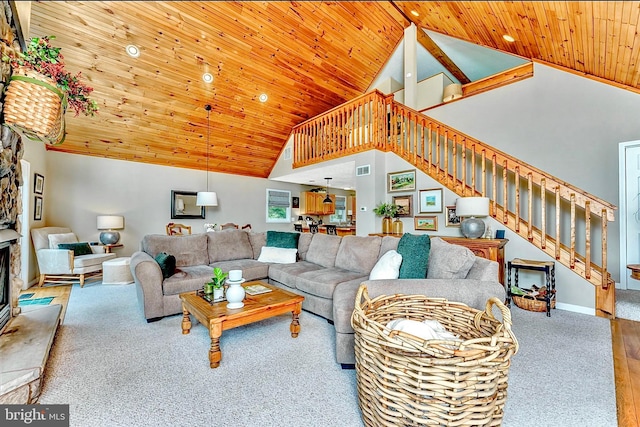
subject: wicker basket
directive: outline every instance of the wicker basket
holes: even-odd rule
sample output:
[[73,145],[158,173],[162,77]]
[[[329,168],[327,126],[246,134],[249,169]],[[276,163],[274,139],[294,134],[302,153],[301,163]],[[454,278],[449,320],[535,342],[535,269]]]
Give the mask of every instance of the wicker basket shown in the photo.
[[[511,330],[510,310],[496,298],[490,298],[484,311],[477,310],[460,303],[418,295],[390,295],[370,299],[364,285],[358,291],[352,322],[355,335],[356,372],[359,404],[365,426],[497,426],[501,424],[507,393],[508,372],[511,358],[518,350],[518,343]],[[384,327],[388,322],[400,318],[417,320],[436,319],[449,331],[459,336],[463,341],[424,340],[402,332],[392,331]],[[498,321],[491,312],[494,305],[501,311],[503,322]]]
[[[516,306],[522,309],[530,311],[539,312],[546,312],[547,308],[546,299],[537,299],[533,297],[527,297],[523,296],[511,295],[512,299]],[[555,299],[551,299],[551,309],[555,309],[556,302]]]
[[54,145],[62,143],[65,135],[64,115],[66,106],[66,99],[63,93],[57,87],[53,80],[28,68],[20,67],[14,70],[5,94],[4,109],[4,123],[13,130],[31,140],[43,142]]

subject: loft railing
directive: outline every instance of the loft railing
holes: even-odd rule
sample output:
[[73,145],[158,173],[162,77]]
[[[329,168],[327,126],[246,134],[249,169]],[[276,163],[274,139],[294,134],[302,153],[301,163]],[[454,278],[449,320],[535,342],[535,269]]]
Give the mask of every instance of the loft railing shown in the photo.
[[482,196],[490,198],[490,215],[494,218],[597,287],[596,309],[600,316],[614,316],[614,287],[607,271],[607,223],[614,220],[615,206],[534,167],[399,103],[378,91],[373,91],[320,115],[293,128],[294,142],[293,167],[300,167],[372,149],[394,152],[460,196]]

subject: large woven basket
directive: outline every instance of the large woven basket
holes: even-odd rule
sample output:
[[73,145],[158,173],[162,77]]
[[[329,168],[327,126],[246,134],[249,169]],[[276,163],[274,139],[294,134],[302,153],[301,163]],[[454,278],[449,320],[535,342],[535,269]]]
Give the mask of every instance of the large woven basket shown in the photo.
[[5,94],[4,109],[4,124],[31,140],[38,141],[53,145],[62,143],[64,139],[65,129],[64,115],[66,106],[66,99],[63,93],[57,87],[53,80],[28,68],[20,67],[14,70]]
[[[356,372],[359,404],[365,426],[498,426],[502,423],[504,405],[506,400],[510,359],[518,350],[518,343],[511,330],[511,317],[509,309],[496,298],[489,299],[484,312],[459,303],[418,295],[383,295],[371,300],[364,284],[358,291],[352,322],[355,335]],[[389,321],[401,318],[416,320],[436,319],[450,332],[460,337],[462,341],[424,340],[406,333],[390,330],[385,326]],[[492,311],[494,305],[502,314],[502,322],[496,319]]]

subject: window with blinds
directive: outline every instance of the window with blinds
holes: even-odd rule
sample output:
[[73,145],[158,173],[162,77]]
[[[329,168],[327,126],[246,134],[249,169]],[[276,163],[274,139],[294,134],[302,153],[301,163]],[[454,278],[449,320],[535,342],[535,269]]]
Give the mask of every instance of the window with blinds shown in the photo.
[[346,202],[347,198],[344,196],[336,196],[335,201],[335,213],[330,216],[330,223],[342,223],[347,221],[347,217]]
[[291,214],[291,195],[290,191],[283,190],[267,189],[266,192],[266,198],[267,202],[266,207],[266,222],[270,223],[281,222],[290,222]]

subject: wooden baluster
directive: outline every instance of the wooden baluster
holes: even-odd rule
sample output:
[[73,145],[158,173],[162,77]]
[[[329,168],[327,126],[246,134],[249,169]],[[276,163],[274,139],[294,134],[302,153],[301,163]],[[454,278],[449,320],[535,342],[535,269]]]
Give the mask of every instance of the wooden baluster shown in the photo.
[[412,114],[411,131],[412,136],[413,160],[413,164],[416,165],[418,164],[418,150],[419,146],[418,133],[418,116]]
[[[462,177],[461,175],[462,185],[461,189],[463,195],[466,194],[467,182],[466,171],[467,173],[467,158],[466,154],[467,150],[466,145],[466,138],[463,137],[461,143],[461,155]],[[471,184],[472,187],[475,191],[475,175],[476,174],[472,173]],[[474,158],[472,155],[472,162]]]
[[591,203],[588,199],[585,203],[585,277],[589,280],[591,277],[591,218],[590,205]]
[[543,177],[541,180],[541,249],[546,249],[546,187],[546,181]]
[[507,201],[508,183],[507,179],[508,177],[507,162],[506,158],[503,163],[503,222],[505,225],[508,224],[508,206]]
[[491,209],[494,219],[497,215],[497,207],[496,205],[498,196],[497,195],[497,159],[495,153],[492,157],[492,190],[493,196],[491,199],[492,209]]
[[519,166],[516,166],[515,169],[515,230],[518,234],[520,231],[520,177],[520,173]]
[[448,185],[449,181],[449,148],[448,129],[445,128],[443,141],[444,143],[443,149],[444,161],[444,168],[443,166],[444,174],[442,178],[443,178],[445,183]]
[[429,173],[431,173],[432,169],[433,144],[433,137],[432,122],[429,122],[428,127],[428,138],[427,159],[427,165]]
[[440,130],[440,126],[436,125],[435,135],[436,149],[436,157],[434,165],[436,166],[436,175],[440,174],[441,166],[441,145]]
[[602,209],[601,222],[602,234],[601,238],[602,242],[602,266],[601,287],[604,289],[608,289],[609,286],[607,268],[607,219],[608,217],[606,209]]
[[576,197],[573,192],[570,196],[570,204],[571,208],[570,219],[570,225],[571,229],[570,234],[570,268],[575,268],[575,263],[576,227],[575,211],[576,209],[575,204],[576,206]]
[[[452,175],[451,173],[452,179],[452,184],[451,182],[450,187],[451,189],[451,185],[455,190],[455,188],[457,184],[457,166],[458,162],[457,157],[457,133],[452,136]],[[450,182],[448,178],[447,180],[448,184]]]
[[[482,148],[481,155],[481,162],[482,184],[482,195],[483,197],[487,197],[487,183],[486,176],[487,178],[486,161],[486,150]],[[495,199],[495,193],[493,193],[491,199]],[[475,148],[475,143],[474,145],[474,150]],[[474,157],[475,159],[475,155],[474,153]],[[475,171],[475,166],[474,169]]]
[[420,161],[420,165],[422,170],[425,170],[425,132],[424,134],[425,128],[425,120],[422,116],[422,118],[420,118],[419,133],[419,138],[420,156],[421,160]]
[[555,256],[556,260],[560,260],[560,247],[561,243],[560,224],[560,207],[561,209],[560,200],[560,187],[556,185],[555,189],[556,203],[555,202],[556,226],[556,239]]
[[533,193],[532,174],[528,172],[528,226],[527,237],[530,242],[534,241],[533,240]]

